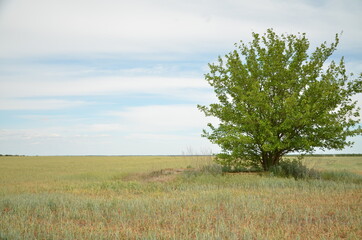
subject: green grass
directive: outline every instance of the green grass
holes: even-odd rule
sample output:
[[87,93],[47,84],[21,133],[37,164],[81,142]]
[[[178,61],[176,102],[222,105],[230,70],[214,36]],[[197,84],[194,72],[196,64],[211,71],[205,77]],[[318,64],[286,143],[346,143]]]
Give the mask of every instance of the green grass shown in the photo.
[[0,157],[0,239],[362,239],[362,183],[345,180],[351,172],[360,173],[362,169],[362,157],[312,157],[305,160],[307,165],[336,174],[345,175],[338,180],[335,176],[324,180],[299,180],[271,177],[267,175],[250,173],[232,174],[189,174],[165,169],[184,169],[188,166],[200,167],[211,162],[209,157],[189,157]]

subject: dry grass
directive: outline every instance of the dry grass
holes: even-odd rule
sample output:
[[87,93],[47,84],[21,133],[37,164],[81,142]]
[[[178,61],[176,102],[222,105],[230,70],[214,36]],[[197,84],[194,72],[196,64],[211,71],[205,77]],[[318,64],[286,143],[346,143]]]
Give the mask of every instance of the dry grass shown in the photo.
[[362,239],[362,185],[357,183],[315,180],[302,181],[249,174],[210,175],[206,174],[191,176],[184,173],[186,166],[193,165],[192,157],[173,157],[101,158],[61,158],[17,158],[0,158],[0,164],[5,167],[0,169],[0,239]]
[[127,181],[135,181],[156,182],[169,182],[173,181],[181,174],[188,170],[189,169],[183,168],[165,168],[167,169],[163,169],[155,171],[143,173],[138,173],[130,174],[121,179]]

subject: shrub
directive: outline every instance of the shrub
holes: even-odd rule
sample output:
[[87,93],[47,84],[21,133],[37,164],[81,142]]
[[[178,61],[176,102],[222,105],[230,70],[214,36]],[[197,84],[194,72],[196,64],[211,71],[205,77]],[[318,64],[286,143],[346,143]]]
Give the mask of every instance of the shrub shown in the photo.
[[263,170],[259,167],[253,166],[239,166],[235,167],[235,166],[224,165],[223,167],[222,165],[222,171],[225,172],[231,173],[246,172],[259,172]]
[[361,175],[356,173],[350,172],[343,170],[345,171],[323,171],[321,174],[321,178],[325,180],[336,181],[348,182],[355,183],[359,184],[362,183],[362,177]]
[[277,165],[271,167],[269,171],[272,175],[276,176],[285,177],[292,177],[297,180],[298,179],[306,179],[308,178],[317,179],[321,178],[320,172],[316,171],[317,170],[307,168],[299,159],[294,159],[290,160],[288,159],[284,159]]
[[217,164],[210,164],[208,165],[203,166],[200,168],[200,172],[209,174],[214,175],[219,175],[223,173],[223,171],[221,170],[223,170],[221,165]]
[[184,175],[188,177],[191,177],[203,175],[214,175],[212,176],[220,175],[223,173],[222,166],[218,164],[209,164],[207,165],[201,166],[200,168],[194,169],[186,169],[188,170],[184,171]]

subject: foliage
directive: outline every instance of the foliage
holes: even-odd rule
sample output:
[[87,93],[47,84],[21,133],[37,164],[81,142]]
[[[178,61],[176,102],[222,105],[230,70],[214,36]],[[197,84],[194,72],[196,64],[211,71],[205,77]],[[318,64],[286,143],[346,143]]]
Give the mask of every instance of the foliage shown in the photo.
[[271,28],[263,36],[253,32],[253,40],[248,44],[241,42],[235,45],[236,49],[223,57],[219,57],[218,62],[209,64],[210,72],[205,74],[205,78],[214,89],[219,102],[205,106],[197,106],[207,116],[217,117],[220,121],[219,127],[209,124],[210,132],[204,131],[202,135],[221,147],[223,152],[217,155],[217,162],[223,165],[239,167],[245,162],[254,166],[261,165],[266,171],[272,166],[278,164],[284,155],[291,152],[300,153],[311,153],[315,148],[324,149],[341,149],[354,143],[347,141],[347,137],[362,134],[362,128],[355,125],[359,122],[359,110],[350,97],[362,91],[362,73],[356,78],[346,73],[344,57],[338,63],[334,61],[326,62],[336,49],[339,42],[339,35],[335,36],[335,41],[329,47],[325,41],[311,53],[308,51],[310,44],[305,34],[279,36]]
[[277,165],[270,167],[269,171],[275,176],[286,177],[293,177],[295,180],[300,179],[320,179],[321,177],[320,172],[317,171],[313,169],[309,169],[308,167],[304,165],[300,159],[284,159]]
[[[277,166],[272,166],[269,170],[272,176],[286,177],[288,178],[292,177],[297,180],[298,179],[320,179],[329,181],[344,182],[360,184],[362,183],[362,175],[360,174],[345,170],[338,169],[339,164],[335,161],[333,161],[333,157],[322,157],[322,161],[328,159],[333,170],[327,170],[323,169],[321,170],[317,170],[306,165],[299,159],[283,159]],[[347,163],[351,162],[353,163],[354,159],[351,157]],[[343,162],[344,167],[347,167],[346,161]],[[354,167],[349,166],[350,170]]]

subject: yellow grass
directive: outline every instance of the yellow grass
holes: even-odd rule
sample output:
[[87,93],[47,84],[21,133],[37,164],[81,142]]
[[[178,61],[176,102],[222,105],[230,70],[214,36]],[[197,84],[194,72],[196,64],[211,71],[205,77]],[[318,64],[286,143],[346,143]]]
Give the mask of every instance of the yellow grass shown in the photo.
[[[0,157],[0,239],[362,239],[362,185],[357,183],[319,180],[299,180],[278,178],[255,174],[203,175],[191,176],[171,169],[184,169],[210,163],[210,157],[156,157]],[[320,170],[324,167],[330,170],[350,169],[356,172],[361,171],[362,157],[340,158],[323,157],[318,160]],[[306,163],[316,166],[315,158]],[[170,169],[166,171],[158,171],[162,169]]]

